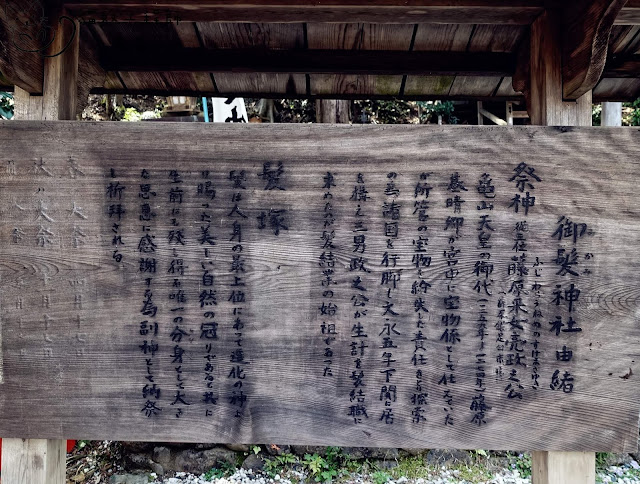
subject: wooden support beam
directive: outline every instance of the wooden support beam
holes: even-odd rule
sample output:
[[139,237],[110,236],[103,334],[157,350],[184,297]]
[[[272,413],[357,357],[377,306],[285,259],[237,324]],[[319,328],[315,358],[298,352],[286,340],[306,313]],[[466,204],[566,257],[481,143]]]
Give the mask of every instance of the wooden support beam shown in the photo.
[[[16,119],[34,120],[75,119],[77,100],[79,37],[77,33],[77,22],[69,20],[54,23],[53,40],[45,54],[54,57],[45,57],[44,74],[44,84],[39,87],[43,95],[32,95],[19,84],[15,86],[14,95]],[[2,438],[2,481],[8,484],[66,484],[66,440],[58,439],[34,439]],[[50,13],[58,18],[59,11]],[[38,52],[38,59],[43,60]]]
[[[553,41],[547,48],[561,50],[561,57],[556,62],[560,62],[561,70],[560,82],[562,99],[575,101],[594,88],[602,76],[606,61],[609,38],[614,20],[627,0],[574,0],[562,4],[561,8],[548,10],[532,24],[532,30],[540,18],[544,17],[554,24]],[[513,89],[524,94],[527,99],[532,88],[530,72],[531,63],[536,61],[535,55],[531,50],[532,40],[524,41],[518,55],[516,71],[513,77]],[[630,70],[634,65],[626,65],[623,69]]]
[[59,18],[54,27],[55,35],[45,58],[45,68],[44,73],[45,77],[43,94],[44,98],[43,120],[72,120],[76,118],[78,87],[79,41],[79,23],[73,20],[62,12],[53,12],[52,18]]
[[[270,93],[251,91],[199,91],[188,88],[180,90],[172,89],[170,93],[165,89],[128,89],[124,88],[119,89],[93,88],[90,94],[112,94],[116,95],[125,94],[133,96],[139,95],[164,96],[168,95],[197,97],[201,96],[254,98],[259,97],[269,99],[281,99],[285,96],[291,99],[305,99],[309,100],[322,99],[347,99],[352,100],[371,99],[372,95],[368,93],[335,92],[324,94],[313,94],[309,95],[305,92],[287,94],[279,92]],[[415,101],[462,100],[480,100],[495,102],[504,102],[509,100],[522,101],[522,95],[492,96],[427,94],[421,95],[376,94],[375,99],[383,100],[405,99]]]
[[[497,125],[504,126],[508,125],[507,121],[504,120],[483,108],[480,103],[478,110],[479,120],[480,122],[481,117],[485,117],[490,120]],[[479,124],[483,124],[481,123],[479,122]]]
[[66,440],[58,440],[2,438],[2,481],[8,484],[65,484],[66,480],[65,470],[66,456]]
[[347,100],[325,99],[316,101],[316,121],[320,123],[350,123],[350,114],[351,101]]
[[291,50],[219,49],[189,48],[173,50],[161,49],[125,49],[112,47],[102,49],[100,53],[100,64],[105,71],[136,72],[176,71],[199,72],[244,72],[326,74],[385,75],[454,75],[477,76],[509,76],[513,74],[516,56],[506,53],[481,53],[449,52],[445,55],[440,52],[377,51],[355,50]]
[[535,125],[576,125],[580,126],[591,125],[591,111],[592,93],[588,91],[575,101],[563,101],[563,87],[561,39],[561,12],[550,10],[541,15],[531,26],[530,37],[521,51],[518,58],[518,65],[513,80],[513,86],[516,91],[524,92],[531,123]]
[[42,93],[43,85],[43,64],[42,49],[45,44],[40,35],[41,20],[45,15],[44,11],[39,7],[37,2],[33,2],[26,0],[13,0],[9,2],[3,2],[0,6],[0,72],[10,83],[20,87],[30,93]]
[[596,85],[599,80],[605,65],[610,34],[615,20],[627,0],[573,0],[566,2],[563,11],[562,42],[563,52],[563,95],[564,99],[576,100]]
[[349,22],[379,23],[441,23],[529,25],[544,9],[545,0],[372,0],[365,2],[354,0],[327,0],[321,2],[317,0],[194,0],[179,2],[164,0],[106,0],[66,0],[65,5],[71,13],[85,20],[113,19],[121,21],[153,22],[157,21],[240,22],[271,22],[275,23],[326,22],[344,23],[346,18]]
[[[331,22],[344,23],[347,14],[353,22],[384,23],[436,23],[529,25],[551,3],[541,0],[515,0],[510,2],[501,0],[410,0],[374,0],[367,2],[329,0],[321,2],[314,0],[236,0],[232,1],[218,0],[193,0],[178,3],[169,1],[139,0],[135,2],[128,0],[67,0],[64,5],[75,15],[87,20],[101,20],[104,16],[120,21],[154,22],[171,20],[213,22]],[[618,25],[640,25],[640,0],[630,0],[613,21]]]
[[532,452],[532,484],[595,484],[595,452]]
[[[558,12],[547,11],[532,24],[528,50],[528,66],[520,71],[519,82],[527,84],[530,89],[526,95],[531,124],[537,125],[591,126],[592,108],[590,90],[574,102],[563,101],[562,65],[561,60],[562,55],[559,42],[561,25]],[[595,484],[595,452],[532,452],[532,484]],[[522,78],[522,72],[529,76],[528,80]]]

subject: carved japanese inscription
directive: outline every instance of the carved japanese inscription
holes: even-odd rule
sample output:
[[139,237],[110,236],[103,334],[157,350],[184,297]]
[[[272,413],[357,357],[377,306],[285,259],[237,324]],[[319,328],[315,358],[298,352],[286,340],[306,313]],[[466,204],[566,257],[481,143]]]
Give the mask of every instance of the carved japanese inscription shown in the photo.
[[599,129],[299,126],[228,126],[54,122],[3,122],[0,126],[0,345],[0,435],[10,437],[265,443],[512,449],[634,451],[640,410],[637,355],[640,342],[640,210],[637,203],[640,147],[637,131]]

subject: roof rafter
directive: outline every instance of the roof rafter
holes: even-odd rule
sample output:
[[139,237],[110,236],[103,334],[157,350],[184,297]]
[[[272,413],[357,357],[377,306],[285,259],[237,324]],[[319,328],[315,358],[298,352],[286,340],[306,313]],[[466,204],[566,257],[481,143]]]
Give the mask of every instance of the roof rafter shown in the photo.
[[384,23],[426,23],[499,24],[528,25],[541,13],[545,5],[545,0],[371,0],[364,2],[356,0],[322,0],[189,0],[182,2],[155,0],[65,0],[65,6],[70,12],[82,19],[129,21],[143,21],[254,22],[331,22],[344,23],[346,18],[351,22]]

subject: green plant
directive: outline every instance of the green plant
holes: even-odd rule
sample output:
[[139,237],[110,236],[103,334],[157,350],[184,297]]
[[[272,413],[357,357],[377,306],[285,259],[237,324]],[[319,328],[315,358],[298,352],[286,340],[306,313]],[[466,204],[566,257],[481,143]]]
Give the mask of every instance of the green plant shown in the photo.
[[374,484],[384,484],[389,481],[392,477],[390,474],[384,471],[380,470],[374,472],[371,476],[373,480]]
[[474,483],[483,483],[488,481],[491,479],[491,475],[485,468],[481,466],[471,465],[461,465],[454,470],[454,474],[456,478],[461,479],[465,482]]
[[317,454],[305,454],[304,458],[303,463],[314,476],[320,473],[323,468],[325,464],[324,458]]
[[449,124],[458,124],[458,118],[453,115],[455,108],[452,101],[446,101],[442,102],[438,101],[417,102],[423,112],[423,116],[427,122],[428,121],[435,118],[436,120],[441,115],[443,122]]
[[473,451],[475,453],[476,457],[479,456],[486,458],[488,457],[488,455],[486,451],[481,449],[478,449]]
[[253,453],[257,455],[258,454],[259,454],[261,450],[260,446],[256,445],[252,447]]
[[608,467],[609,453],[605,452],[597,452],[596,455],[596,469],[605,469]]
[[273,478],[276,474],[280,474],[284,472],[288,466],[298,463],[298,458],[294,455],[286,453],[265,461],[264,468],[265,473]]
[[601,122],[602,106],[601,104],[593,104],[592,107],[592,126],[601,126]]
[[124,121],[131,122],[136,122],[141,120],[142,116],[140,112],[134,108],[132,107],[128,107],[130,108],[126,108],[122,117],[123,122]]
[[632,102],[624,102],[622,105],[622,126],[640,126],[640,98]]
[[218,479],[224,477],[225,473],[222,469],[214,468],[212,468],[204,474],[204,478],[207,480]]
[[219,467],[211,469],[204,474],[205,480],[218,479],[231,475],[235,472],[236,468],[234,465],[227,462],[223,462]]
[[14,114],[14,99],[12,94],[5,92],[0,91],[0,119],[11,119]]
[[531,454],[526,453],[516,455],[511,453],[509,458],[512,469],[517,469],[522,477],[526,478],[531,476],[531,469],[532,465]]
[[327,482],[332,480],[338,476],[338,469],[339,463],[337,459],[340,452],[339,448],[329,447],[327,449],[326,458],[316,454],[305,454],[303,463],[311,473],[316,482]]
[[399,459],[396,466],[392,468],[389,472],[394,479],[397,479],[404,476],[410,479],[426,478],[430,469],[426,466],[422,456],[411,456]]

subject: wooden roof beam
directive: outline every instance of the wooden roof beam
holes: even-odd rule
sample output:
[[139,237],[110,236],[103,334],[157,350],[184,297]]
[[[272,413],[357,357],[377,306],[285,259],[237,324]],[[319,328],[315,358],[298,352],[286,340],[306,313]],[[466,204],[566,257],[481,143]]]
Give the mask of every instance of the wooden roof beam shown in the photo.
[[605,65],[610,34],[614,21],[628,0],[572,0],[565,3],[563,10],[562,43],[562,60],[563,98],[569,100],[576,100],[595,86],[601,77]]
[[100,65],[107,71],[160,72],[177,71],[186,72],[285,73],[379,75],[458,75],[477,76],[510,76],[513,72],[516,58],[510,53],[482,53],[448,52],[444,55],[440,52],[317,50],[286,50],[230,49],[218,50],[199,48],[186,48],[173,50],[104,48],[100,51]]
[[602,77],[605,78],[640,78],[640,55],[635,54],[633,55],[625,56],[623,57],[610,59],[605,66]]
[[[609,38],[615,19],[628,0],[570,0],[544,14],[549,16],[549,21],[555,25],[556,36],[557,40],[550,44],[549,49],[560,50],[561,56],[561,76],[562,96],[563,100],[577,100],[594,88],[600,79],[606,62]],[[531,46],[535,39],[530,36],[522,45],[518,55],[516,72],[513,78],[513,87],[515,91],[524,93],[528,100],[531,89],[532,65],[538,66],[538,61],[532,53]]]
[[156,21],[240,22],[269,22],[273,23],[326,22],[402,23],[495,24],[528,25],[543,11],[547,0],[369,0],[365,2],[356,0],[191,0],[178,2],[167,0],[65,0],[65,7],[80,19],[92,20],[151,22]]
[[39,40],[41,18],[45,16],[44,11],[34,2],[27,0],[13,0],[9,2],[4,2],[0,9],[0,72],[6,80],[30,93],[43,93],[44,62],[43,54],[47,46]]
[[626,4],[616,18],[614,22],[617,25],[640,25],[640,0],[628,0]]

